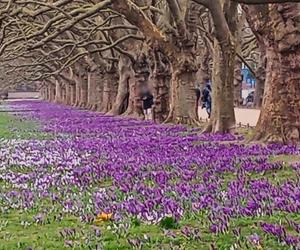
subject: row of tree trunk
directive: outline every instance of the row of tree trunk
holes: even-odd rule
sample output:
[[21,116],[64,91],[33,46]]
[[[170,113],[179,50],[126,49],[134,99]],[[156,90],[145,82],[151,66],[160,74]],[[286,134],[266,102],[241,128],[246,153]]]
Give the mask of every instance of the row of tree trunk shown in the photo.
[[[133,61],[125,57],[120,58],[118,67],[102,72],[87,70],[81,65],[77,65],[70,76],[56,79],[47,84],[42,90],[43,97],[48,100],[103,112],[112,115],[124,115],[139,118],[143,117],[140,90],[142,86],[150,86],[155,97],[154,113],[155,119],[160,122],[164,121],[183,124],[197,124],[196,97],[194,89],[197,79],[198,67],[196,63],[195,48],[195,43],[193,39],[193,32],[187,33],[182,37],[175,38],[171,43],[166,41],[149,22],[139,22],[135,15],[124,12],[127,16],[128,20],[135,25],[143,24],[141,28],[151,34],[160,45],[156,47],[154,41],[151,47],[152,51],[151,64],[149,60],[150,55],[141,54]],[[300,35],[299,30],[300,24],[298,4],[270,4],[272,5],[243,6],[250,26],[258,41],[262,52],[259,66],[257,70],[258,79],[256,101],[257,105],[262,104],[262,109],[253,140],[259,140],[275,142],[300,142]],[[207,132],[231,132],[235,127],[234,102],[238,101],[234,89],[234,82],[240,83],[239,72],[235,71],[235,66],[241,63],[236,57],[236,27],[234,20],[236,13],[236,8],[230,8],[226,18],[220,18],[223,12],[221,8],[211,9],[215,22],[215,28],[223,32],[217,32],[213,42],[214,46],[212,79],[213,85],[213,94],[212,117],[209,125],[206,129]],[[126,10],[126,1],[119,1],[120,10]]]
[[141,90],[143,86],[149,87],[155,97],[154,110],[154,117],[157,122],[161,122],[165,121],[169,113],[170,107],[170,81],[171,75],[169,66],[167,61],[162,60],[162,64],[156,65],[154,70],[150,69],[150,66],[147,61],[145,55],[139,56],[133,64],[128,57],[121,56],[117,68],[104,72],[99,72],[99,70],[88,71],[84,72],[87,67],[78,65],[70,70],[71,74],[64,74],[64,77],[58,77],[51,81],[47,81],[41,89],[42,98],[48,101],[101,112],[110,115],[125,115],[129,117],[141,119],[144,118],[141,95]]

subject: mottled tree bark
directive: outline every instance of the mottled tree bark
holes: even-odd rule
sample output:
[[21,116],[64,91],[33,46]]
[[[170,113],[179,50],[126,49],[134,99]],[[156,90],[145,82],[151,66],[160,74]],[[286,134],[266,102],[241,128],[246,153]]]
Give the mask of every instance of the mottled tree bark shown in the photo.
[[76,70],[73,75],[73,80],[74,78],[75,83],[76,99],[75,106],[80,107],[85,107],[87,103],[87,75],[84,75],[84,73],[79,71],[80,70]]
[[79,77],[74,76],[75,86],[75,94],[76,100],[74,106],[78,107],[80,103],[81,97],[81,86],[80,88],[81,83],[79,79],[77,78]]
[[61,103],[62,99],[62,89],[61,82],[58,80],[56,80],[55,83],[55,102],[57,103]]
[[70,105],[72,105],[72,106],[76,104],[76,86],[75,81],[74,83],[70,83]]
[[70,84],[67,82],[65,82],[65,103],[66,105],[70,105],[71,103],[71,97],[70,88]]
[[48,82],[44,82],[43,85],[44,86],[40,89],[41,97],[43,100],[48,101],[48,84],[47,86]]
[[[267,60],[265,90],[264,98],[260,117],[255,132],[254,140],[261,140],[267,142],[281,142],[288,143],[292,142],[296,143],[300,143],[300,31],[300,4],[294,4],[272,4],[267,7],[261,6],[245,6],[243,7],[247,14],[248,21],[251,26],[254,33],[262,37],[266,48],[266,56]],[[264,18],[260,18],[263,13]]]
[[118,74],[114,71],[110,72],[107,72],[103,80],[103,94],[100,112],[105,113],[107,113],[110,109],[111,111],[112,106],[115,101],[117,95],[118,83]]
[[97,82],[102,79],[99,79],[99,75],[96,70],[93,72],[89,72],[88,75],[88,79],[87,96],[87,108],[91,110],[96,110],[97,108]]
[[104,75],[106,74],[101,73],[99,76],[99,81],[97,81],[96,88],[96,93],[95,97],[96,101],[96,107],[95,105],[96,110],[100,110],[101,108],[102,103],[103,99],[103,95],[104,81],[105,76]]
[[48,101],[53,102],[55,101],[56,93],[55,83],[53,84],[49,84],[48,87]]
[[39,91],[41,99],[44,100],[45,100],[45,96],[46,96],[45,92],[45,88],[43,87],[41,87]]
[[211,79],[211,71],[209,65],[211,59],[211,55],[209,50],[210,49],[206,48],[201,58],[200,68],[198,72],[199,78],[199,82],[201,89],[204,89],[205,85],[206,82]]
[[174,2],[169,0],[168,2],[173,16],[176,20],[177,29],[180,34],[173,42],[173,46],[176,45],[175,50],[168,54],[172,68],[171,95],[171,99],[170,112],[166,122],[173,122],[177,124],[198,125],[198,109],[196,108],[197,100],[195,89],[195,85],[197,82],[197,75],[198,67],[196,59],[196,53],[195,53],[197,42],[197,36],[196,32],[199,19],[199,9],[197,5],[191,2],[185,5],[186,9],[183,17],[177,13],[179,9]]
[[166,122],[172,122],[178,124],[183,124],[194,125],[198,124],[198,117],[195,111],[196,96],[195,91],[196,76],[197,70],[197,66],[195,63],[195,55],[187,50],[177,54],[171,57],[173,73],[172,71],[171,99],[170,112]]
[[45,96],[47,101],[51,100],[50,99],[50,94],[49,90],[50,86],[48,85],[47,85],[45,90],[46,96]]
[[119,62],[119,78],[118,89],[116,99],[112,106],[111,110],[107,113],[110,115],[120,115],[124,113],[127,109],[128,105],[129,91],[129,81],[133,76],[130,59],[124,56],[121,56]]
[[143,86],[148,87],[149,85],[150,68],[145,53],[144,55],[143,53],[138,55],[132,67],[133,71],[133,77],[129,77],[129,89],[128,106],[126,112],[122,115],[128,116],[139,119],[144,119],[143,109],[141,95],[141,90]]
[[204,2],[200,0],[196,2],[204,3],[211,13],[215,28],[214,49],[213,64],[212,83],[212,112],[209,125],[206,127],[205,132],[222,133],[228,133],[235,129],[234,97],[234,69],[236,53],[236,43],[237,21],[237,4],[226,0],[223,5],[221,1],[215,2]]
[[155,98],[153,111],[154,113],[154,117],[155,121],[160,122],[160,123],[165,121],[170,111],[170,93],[171,73],[170,64],[166,56],[159,51],[153,51],[153,58],[151,58],[153,64],[152,69],[151,83],[152,83],[153,94]]
[[210,123],[206,130],[206,131],[216,133],[227,133],[232,131],[235,127],[234,101],[233,89],[235,57],[235,46],[232,39],[226,42],[227,46],[225,46],[225,41],[221,48],[220,43],[215,39],[214,53],[213,64],[213,76],[212,80],[213,84],[212,91],[212,111]]
[[61,102],[62,104],[66,104],[66,96],[67,98],[66,93],[66,85],[64,82],[61,87]]
[[261,42],[259,42],[260,54],[260,56],[258,66],[256,70],[256,84],[255,88],[254,105],[257,108],[261,108],[263,100],[264,91],[266,75],[266,52],[264,44]]
[[87,80],[86,81],[86,88],[87,92],[86,103],[86,108],[92,110],[101,110],[101,105],[103,97],[103,90],[104,74],[106,71],[105,69],[106,65],[105,61],[97,54],[93,57],[87,56],[84,57],[84,64],[86,67],[85,71]]
[[300,51],[296,52],[280,53],[277,48],[271,48],[273,47],[267,49],[267,55],[268,61],[267,68],[265,92],[263,104],[260,117],[256,129],[255,140],[261,140],[273,142],[300,142],[300,85],[299,87],[300,79]]
[[129,89],[128,106],[126,110],[123,114],[123,116],[128,116],[133,118],[142,119],[144,118],[142,104],[141,96],[140,95],[138,85],[135,80],[135,78],[129,78]]
[[49,96],[48,87],[49,86],[45,86],[44,91],[44,98],[43,99],[47,101],[48,101]]
[[242,81],[243,79],[241,70],[242,66],[242,62],[240,59],[236,58],[235,60],[234,77],[234,105],[237,107],[241,105],[242,101],[242,94],[241,96],[242,88]]
[[86,75],[79,77],[81,78],[80,87],[81,94],[80,95],[80,101],[79,106],[83,108],[85,108],[87,105],[87,101],[88,83],[87,74],[84,74]]

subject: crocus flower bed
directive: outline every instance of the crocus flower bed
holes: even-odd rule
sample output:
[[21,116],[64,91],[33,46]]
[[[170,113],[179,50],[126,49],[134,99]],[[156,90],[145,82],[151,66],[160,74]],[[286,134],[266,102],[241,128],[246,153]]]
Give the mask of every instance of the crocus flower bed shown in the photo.
[[120,117],[112,117],[59,105],[38,101],[30,102],[12,103],[9,108],[35,110],[31,112],[17,114],[25,123],[34,121],[39,123],[39,133],[48,133],[46,137],[27,140],[2,140],[0,146],[0,249],[66,249],[70,248],[83,249],[239,249],[300,249],[300,166],[299,162],[300,148],[292,145],[287,146],[275,145],[244,145],[241,136],[225,135],[201,135],[194,129],[190,129],[180,126],[162,125]]

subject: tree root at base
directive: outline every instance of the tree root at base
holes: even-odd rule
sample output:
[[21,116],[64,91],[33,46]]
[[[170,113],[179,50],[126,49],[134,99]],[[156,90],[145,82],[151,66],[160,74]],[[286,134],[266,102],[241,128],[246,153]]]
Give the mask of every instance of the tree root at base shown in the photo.
[[213,134],[220,133],[224,134],[229,133],[233,133],[235,131],[236,127],[237,126],[230,126],[230,128],[226,129],[225,129],[220,126],[216,126],[213,122],[214,121],[209,121],[208,125],[202,130],[202,133],[215,133]]
[[197,119],[189,117],[175,117],[169,116],[163,123],[163,124],[170,123],[180,125],[197,126],[201,126],[200,122]]
[[285,136],[278,135],[273,133],[259,132],[255,132],[254,136],[247,141],[248,142],[260,142],[266,144],[274,143],[285,144],[300,144],[299,140],[298,142],[296,141],[287,139]]
[[144,120],[144,115],[140,114],[137,112],[131,111],[133,112],[126,112],[121,115],[122,116],[131,118],[140,120]]

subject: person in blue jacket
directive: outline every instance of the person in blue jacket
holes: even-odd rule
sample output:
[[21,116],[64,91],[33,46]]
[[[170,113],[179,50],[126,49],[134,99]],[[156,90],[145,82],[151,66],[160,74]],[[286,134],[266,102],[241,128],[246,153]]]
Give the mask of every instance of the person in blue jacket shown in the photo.
[[211,86],[208,82],[202,92],[202,104],[203,102],[202,108],[206,108],[207,114],[208,114],[208,118],[210,118],[211,114],[212,100],[211,93],[212,91]]

